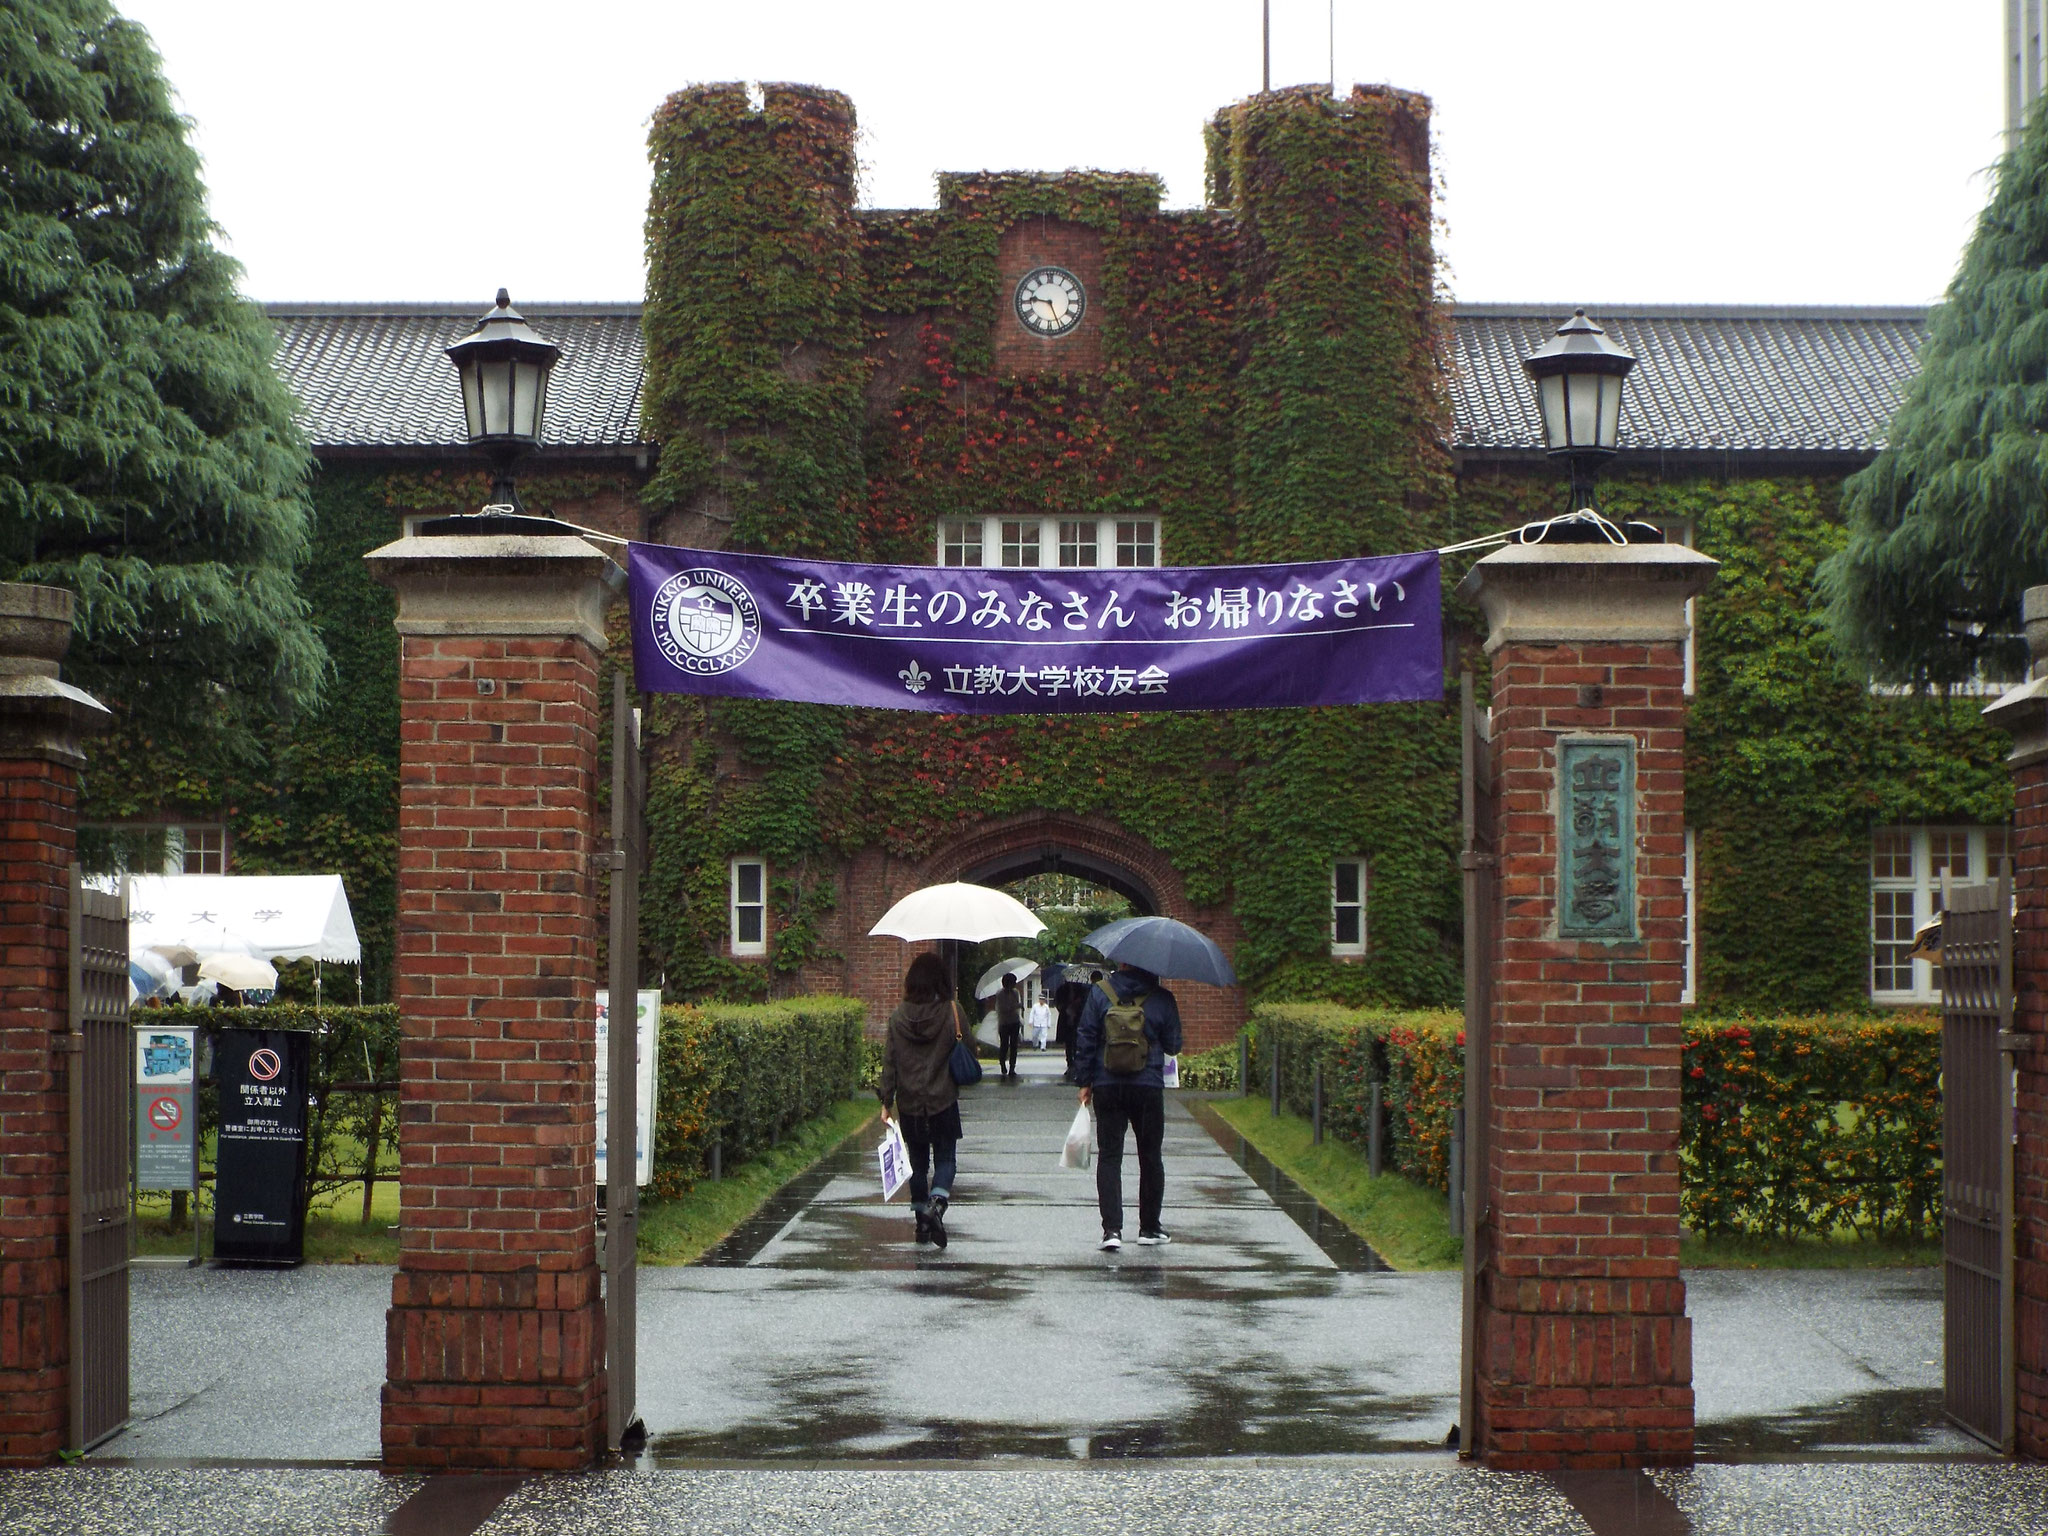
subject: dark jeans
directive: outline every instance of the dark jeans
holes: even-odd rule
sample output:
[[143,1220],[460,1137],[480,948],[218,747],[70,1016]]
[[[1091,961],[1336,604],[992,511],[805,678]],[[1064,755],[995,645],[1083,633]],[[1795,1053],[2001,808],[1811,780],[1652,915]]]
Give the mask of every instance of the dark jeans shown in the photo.
[[1021,1025],[1013,1026],[999,1026],[999,1069],[1006,1073],[1014,1072],[1017,1062],[1022,1029]]
[[1139,1168],[1140,1232],[1156,1231],[1160,1225],[1164,1186],[1163,1146],[1164,1092],[1161,1088],[1122,1084],[1096,1085],[1091,1096],[1097,1119],[1097,1174],[1098,1200],[1104,1233],[1119,1232],[1123,1229],[1122,1164],[1125,1128],[1134,1130]]
[[957,1170],[956,1143],[950,1120],[940,1116],[904,1115],[899,1123],[910,1158],[911,1169],[909,1183],[912,1208],[922,1213],[933,1196],[949,1197]]

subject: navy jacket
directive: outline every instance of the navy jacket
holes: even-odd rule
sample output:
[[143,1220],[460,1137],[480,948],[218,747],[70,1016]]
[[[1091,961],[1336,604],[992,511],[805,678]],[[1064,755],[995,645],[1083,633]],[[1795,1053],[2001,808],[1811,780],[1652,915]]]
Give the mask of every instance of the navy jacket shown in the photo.
[[[1182,1025],[1173,993],[1155,983],[1142,1005],[1149,1048],[1145,1069],[1129,1077],[1109,1073],[1102,1060],[1105,1043],[1105,1020],[1109,1004],[1099,986],[1092,986],[1078,1025],[1075,1054],[1075,1075],[1080,1084],[1093,1088],[1112,1085],[1131,1085],[1163,1089],[1163,1065],[1166,1055],[1178,1055],[1182,1047]],[[1144,989],[1145,983],[1129,971],[1117,970],[1107,979],[1125,1002]]]

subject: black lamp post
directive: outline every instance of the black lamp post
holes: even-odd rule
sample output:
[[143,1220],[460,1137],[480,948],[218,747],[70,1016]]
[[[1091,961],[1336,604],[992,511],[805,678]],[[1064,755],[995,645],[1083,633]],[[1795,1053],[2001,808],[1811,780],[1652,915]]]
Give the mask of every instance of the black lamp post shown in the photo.
[[562,355],[561,349],[536,333],[510,305],[508,291],[501,287],[496,294],[496,307],[480,319],[472,333],[444,349],[460,375],[468,438],[472,448],[492,462],[491,510],[523,514],[512,467],[539,446],[551,370]]
[[1580,309],[1558,329],[1552,339],[1522,361],[1532,385],[1550,458],[1567,460],[1571,481],[1571,512],[1593,506],[1593,484],[1601,465],[1616,452],[1623,382],[1637,360],[1607,339],[1604,331]]

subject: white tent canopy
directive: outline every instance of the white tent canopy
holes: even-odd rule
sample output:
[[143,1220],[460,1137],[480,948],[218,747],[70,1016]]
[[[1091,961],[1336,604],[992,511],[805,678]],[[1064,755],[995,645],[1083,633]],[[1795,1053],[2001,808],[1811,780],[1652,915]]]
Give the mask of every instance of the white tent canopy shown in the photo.
[[339,874],[299,876],[143,875],[130,878],[130,955],[145,949],[187,948],[201,955],[240,951],[264,959],[313,959],[346,964],[360,964],[362,950]]

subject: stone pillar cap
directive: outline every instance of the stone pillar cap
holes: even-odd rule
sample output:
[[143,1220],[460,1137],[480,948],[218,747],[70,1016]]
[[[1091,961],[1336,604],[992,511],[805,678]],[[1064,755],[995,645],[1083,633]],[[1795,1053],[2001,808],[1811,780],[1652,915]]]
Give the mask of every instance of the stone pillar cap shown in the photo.
[[70,644],[75,606],[74,595],[66,589],[22,583],[0,583],[0,755],[44,757],[78,766],[86,761],[79,738],[104,729],[112,722],[112,711],[88,693],[60,680],[60,663]]
[[576,535],[484,534],[401,538],[364,556],[374,578],[395,589],[399,596],[398,633],[421,635],[576,635],[601,651],[607,646],[604,613],[626,584],[623,568],[595,545]]
[[1673,544],[1513,544],[1475,562],[1454,595],[1478,603],[1489,621],[1487,652],[1515,643],[1683,641],[1688,632],[1684,602],[1709,586],[1718,562],[1690,548]]
[[63,588],[20,583],[0,583],[0,675],[34,675],[55,678],[70,642],[75,608],[74,594]]

